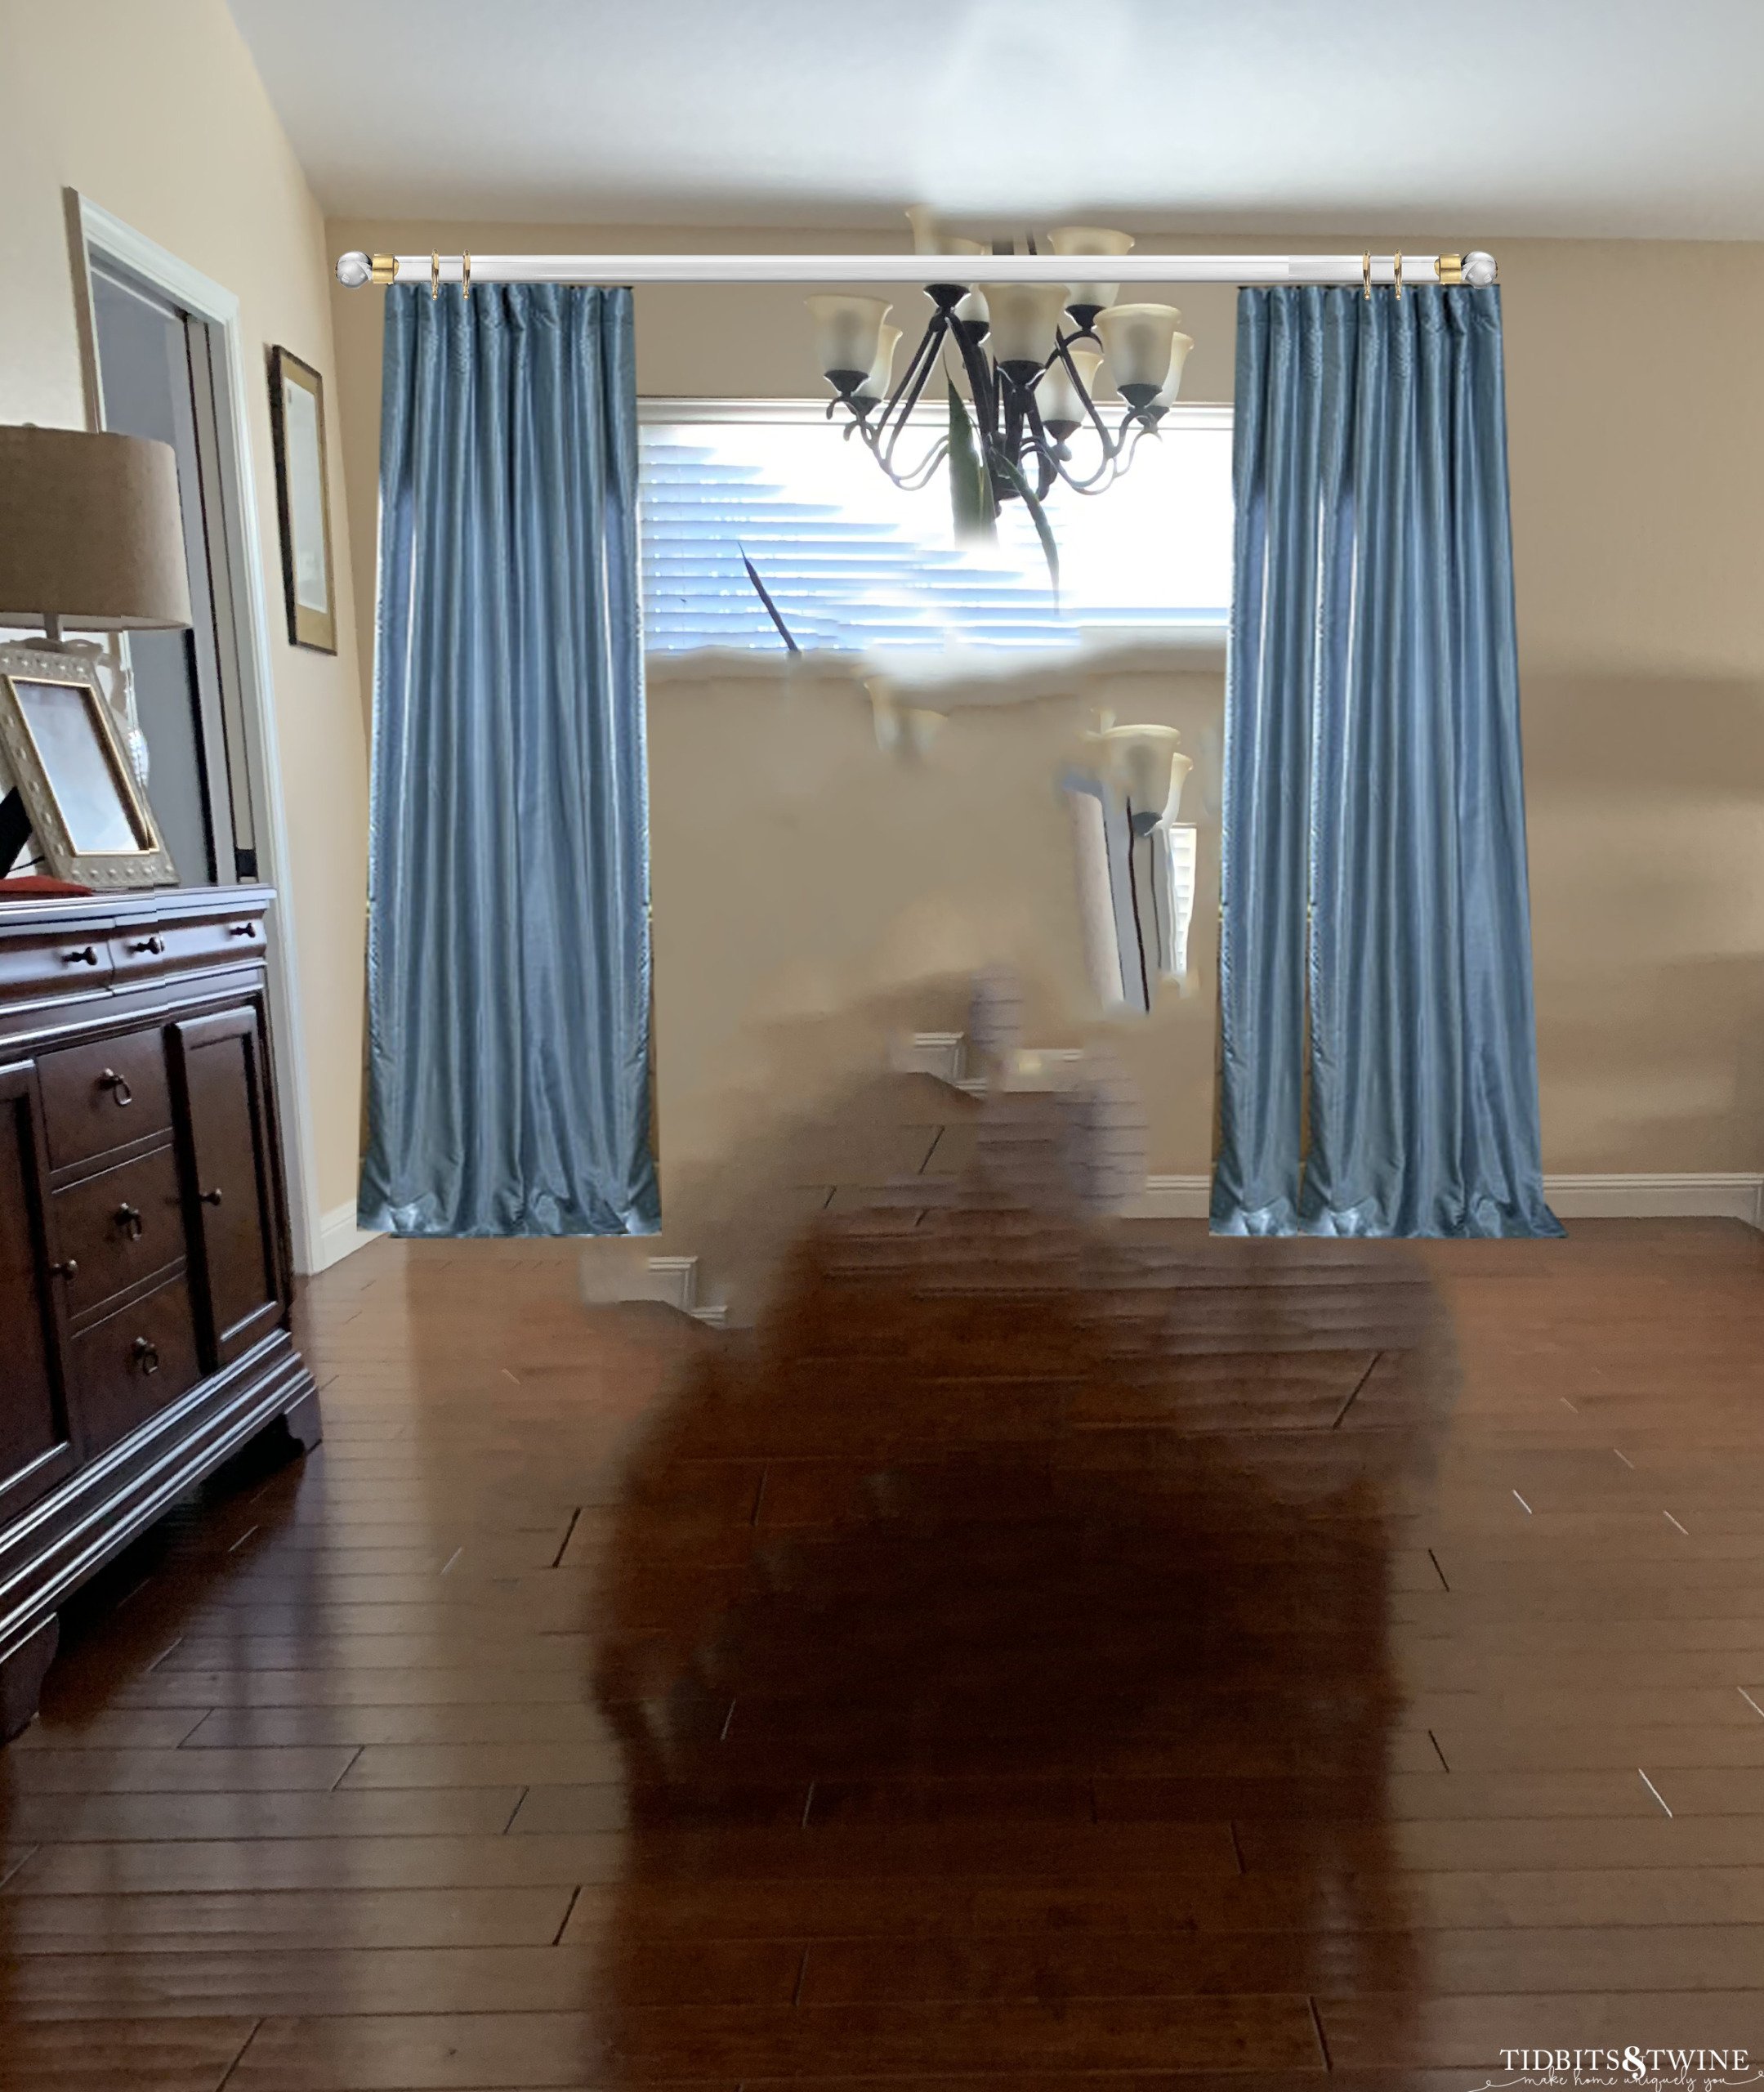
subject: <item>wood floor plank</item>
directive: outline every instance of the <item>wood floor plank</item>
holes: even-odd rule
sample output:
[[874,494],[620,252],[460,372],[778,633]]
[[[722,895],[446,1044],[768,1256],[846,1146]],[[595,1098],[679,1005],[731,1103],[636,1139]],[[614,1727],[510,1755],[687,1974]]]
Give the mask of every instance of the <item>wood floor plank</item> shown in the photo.
[[[449,1755],[480,1746],[580,1753],[569,1764],[601,1764],[602,1753],[616,1744],[616,1731],[600,1709],[580,1703],[515,1701],[449,1705],[231,1707],[208,1711],[183,1740],[184,1749],[349,1746],[373,1755],[391,1748],[413,1776],[396,1784],[431,1785],[428,1774],[445,1770]],[[439,1783],[461,1786],[474,1782],[456,1777]]]
[[255,1883],[239,1890],[164,1893],[37,1894],[25,1889],[8,1898],[0,1912],[0,1949],[6,1956],[212,1952],[219,1947],[279,1953],[292,1950],[549,1946],[556,1941],[578,1897],[574,1884],[509,1888],[278,1890]]
[[250,2018],[185,2018],[167,2023],[113,2017],[69,2025],[7,2022],[5,2055],[7,2092],[218,2092],[255,2031],[257,2022]]
[[621,1834],[568,1839],[444,1835],[366,1835],[354,1831],[329,1837],[201,1839],[50,1844],[36,1848],[8,1883],[6,1894],[96,1895],[184,1891],[247,1893],[257,1890],[403,1889],[560,1886],[616,1880],[627,1853]]
[[1643,1813],[1615,1820],[1509,1818],[1374,1826],[1239,1821],[1235,1828],[1245,1867],[1291,1873],[1325,1863],[1360,1865],[1381,1872],[1397,1869],[1523,1871],[1543,1866],[1570,1870],[1764,1865],[1764,1817],[1704,1817],[1668,1819],[1657,1806],[1652,1817]]
[[441,1836],[501,1832],[523,1798],[520,1788],[334,1792],[153,1793],[29,1795],[7,1804],[12,1835],[52,1845],[80,1842],[275,1839]]
[[806,2005],[971,2000],[1180,1997],[1197,1992],[1284,1990],[1345,1995],[1409,1996],[1741,1990],[1755,1982],[1764,1933],[1757,1925],[1688,1925],[1662,1932],[1651,1924],[1435,1931],[1418,1952],[1407,1933],[1290,1931],[1197,1936],[1092,1933],[1074,1938],[985,1938],[931,1945],[837,1940],[811,1945],[805,1962],[799,2001]]
[[173,1750],[181,1744],[206,1716],[191,1709],[127,1710],[101,1710],[79,1719],[58,1718],[51,1709],[7,1747],[11,1759],[38,1753],[68,1750]]
[[0,1802],[24,1796],[64,1794],[246,1793],[293,1790],[324,1791],[334,1787],[351,1767],[356,1753],[346,1745],[325,1748],[212,1750],[198,1753],[172,1748],[46,1750],[8,1755],[0,1764]]
[[364,1939],[329,1950],[306,1946],[240,1952],[212,1944],[176,1951],[36,1954],[6,1963],[3,1980],[9,2019],[211,2016],[219,2011],[320,2015],[594,2013],[614,1996],[624,2005],[790,2005],[798,1978],[802,1951],[790,1942],[702,1942],[687,1965],[677,1954],[639,1945],[603,1954],[552,1945],[391,1947]]
[[[1114,2071],[1323,2067],[1308,1999],[1235,1996],[1188,1998],[1180,2015],[1135,2002],[1070,2005],[1057,2012],[1035,2005],[894,2009],[632,2008],[629,2039],[641,2050],[645,2077],[690,2081],[797,2077],[808,2072],[889,2077],[922,2068],[930,2052],[945,2069],[1004,2076],[1029,2070]],[[592,2085],[624,2070],[623,2053],[594,2014],[520,2014],[266,2019],[234,2074],[230,2092],[328,2092],[340,2085],[368,2091]]]
[[232,1708],[540,1704],[587,1705],[592,1695],[582,1676],[567,1667],[509,1670],[498,1667],[448,1665],[418,1668],[350,1666],[329,1669],[316,1666],[285,1670],[156,1670],[117,1686],[112,1704],[127,1708]]
[[1555,1728],[1503,1729],[1458,1727],[1445,1722],[1433,1732],[1440,1757],[1454,1772],[1476,1773],[1646,1768],[1667,1769],[1764,1768],[1764,1721],[1748,1727]]
[[591,1742],[547,1742],[540,1738],[520,1741],[452,1744],[426,1742],[401,1746],[366,1743],[342,1778],[345,1788],[469,1787],[474,1786],[616,1786],[621,1782],[623,1764],[623,1750],[610,1737]]
[[[1502,2049],[1545,2045],[1563,2049],[1639,2045],[1643,2050],[1745,2047],[1755,2056],[1764,2042],[1764,1999],[1753,1982],[1738,1990],[1642,1991],[1431,1998],[1396,2005],[1387,1997],[1319,1998],[1318,2012],[1332,2060],[1345,2070],[1454,2067],[1474,2071],[1498,2069]],[[1544,2040],[1528,2042],[1521,2027],[1548,2027]]]
[[1364,1777],[1215,1780],[1099,1778],[1094,1784],[1098,1819],[1108,1822],[1230,1818],[1361,1819],[1387,1823],[1497,1817],[1604,1817],[1648,1815],[1659,1808],[1629,1767],[1619,1771],[1514,1772],[1480,1774],[1467,1771],[1441,1779],[1436,1772]]

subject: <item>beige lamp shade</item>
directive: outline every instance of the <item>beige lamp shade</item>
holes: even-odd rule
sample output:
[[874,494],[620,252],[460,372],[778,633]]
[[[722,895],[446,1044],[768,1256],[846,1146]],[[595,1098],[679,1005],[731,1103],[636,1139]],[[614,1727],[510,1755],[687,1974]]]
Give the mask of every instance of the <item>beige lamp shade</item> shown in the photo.
[[191,622],[175,454],[165,443],[123,435],[25,426],[0,426],[0,626],[110,631],[184,627]]

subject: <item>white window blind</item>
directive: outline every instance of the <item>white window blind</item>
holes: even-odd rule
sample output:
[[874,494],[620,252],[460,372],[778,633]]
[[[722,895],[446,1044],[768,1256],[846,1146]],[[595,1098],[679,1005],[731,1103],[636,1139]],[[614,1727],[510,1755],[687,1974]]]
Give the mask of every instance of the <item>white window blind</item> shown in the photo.
[[[996,546],[955,545],[945,477],[912,494],[893,487],[864,449],[811,403],[645,402],[641,432],[641,540],[646,647],[669,655],[712,648],[782,653],[784,643],[744,570],[749,558],[802,649],[858,655],[945,647],[1025,650],[1074,647],[1087,637],[1221,629],[1227,619],[1232,558],[1230,409],[1179,407],[1139,449],[1128,474],[1101,496],[1083,497],[1056,487],[1046,506],[1061,552],[1061,589],[1056,602],[1038,542],[1020,502],[1007,503]],[[937,437],[936,418],[902,445],[903,457],[917,457]]]

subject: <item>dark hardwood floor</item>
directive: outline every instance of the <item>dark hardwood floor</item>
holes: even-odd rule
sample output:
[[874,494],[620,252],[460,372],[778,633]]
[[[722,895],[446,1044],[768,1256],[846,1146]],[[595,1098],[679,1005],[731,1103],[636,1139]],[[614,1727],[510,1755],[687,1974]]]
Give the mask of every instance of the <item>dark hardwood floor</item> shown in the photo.
[[945,1182],[878,1212],[841,1199],[803,1243],[759,1332],[721,1338],[663,1309],[583,1310],[571,1245],[377,1245],[307,1289],[302,1339],[323,1386],[327,1442],[303,1466],[235,1469],[81,1607],[36,1726],[0,1759],[0,2085],[243,2092],[665,2086],[1156,2092],[1316,2084],[1462,2091],[1504,2079],[1503,2048],[1764,2045],[1764,1238],[1733,1223],[1582,1223],[1560,1245],[1213,1244],[1198,1227],[1131,1223],[1100,1232]]

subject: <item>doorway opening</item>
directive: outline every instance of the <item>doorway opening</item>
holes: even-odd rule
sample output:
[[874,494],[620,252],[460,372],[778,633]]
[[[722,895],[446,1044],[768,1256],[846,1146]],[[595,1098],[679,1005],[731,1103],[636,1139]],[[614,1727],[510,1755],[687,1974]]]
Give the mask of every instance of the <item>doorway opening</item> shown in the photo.
[[301,1020],[295,919],[273,700],[273,662],[252,467],[252,417],[238,297],[74,190],[65,194],[89,426],[164,440],[176,456],[194,627],[188,632],[127,635],[136,722],[149,744],[149,790],[183,885],[267,883],[276,895],[265,925],[270,1026],[281,1106],[280,1133],[297,1270],[315,1272],[326,1263]]
[[147,743],[153,805],[183,885],[254,882],[258,866],[251,823],[251,792],[239,703],[234,589],[222,530],[214,324],[104,253],[88,251],[88,268],[101,427],[108,430],[167,442],[176,457],[193,622],[189,630],[125,634],[136,722]]

